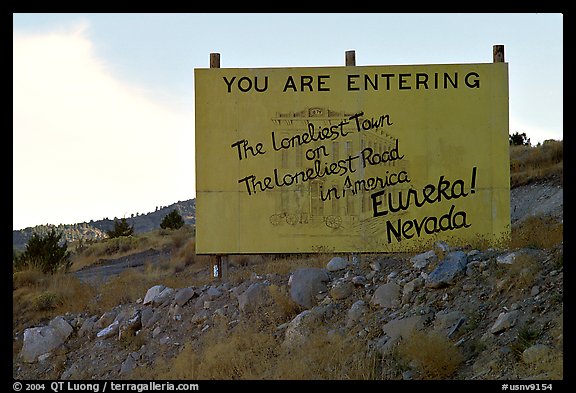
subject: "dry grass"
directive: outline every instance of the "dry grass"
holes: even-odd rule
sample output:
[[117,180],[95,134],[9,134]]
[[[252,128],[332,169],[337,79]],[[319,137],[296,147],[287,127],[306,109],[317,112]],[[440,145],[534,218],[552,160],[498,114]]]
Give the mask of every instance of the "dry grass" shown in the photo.
[[268,260],[264,263],[253,266],[253,271],[260,275],[271,274],[287,274],[299,268],[324,268],[330,259],[323,258],[319,256],[312,256],[308,258],[288,258],[272,259]]
[[398,353],[403,359],[416,367],[422,379],[435,379],[433,380],[447,379],[457,371],[464,359],[462,354],[458,348],[450,341],[446,338],[436,333],[427,333],[415,330],[408,338],[401,341],[398,346]]
[[543,267],[540,261],[536,256],[528,254],[521,254],[517,256],[512,264],[500,264],[496,266],[492,279],[492,284],[495,289],[491,295],[494,299],[504,293],[511,296],[510,301],[523,299],[538,279]]
[[271,331],[254,324],[245,323],[232,329],[227,328],[225,324],[215,326],[197,340],[188,342],[180,353],[172,361],[161,360],[152,366],[138,369],[129,377],[133,379],[226,380],[328,380],[373,379],[375,359],[365,352],[366,344],[357,340],[350,340],[338,335],[328,335],[320,331],[311,335],[305,346],[288,350],[281,345],[282,340],[274,337]]
[[[121,237],[109,239],[109,238],[87,245],[78,252],[72,255],[72,272],[96,263],[101,259],[106,258],[117,258],[134,253],[144,251],[151,248],[159,250],[166,248],[170,248],[178,252],[182,248],[189,248],[188,243],[194,239],[193,232],[193,228],[189,226],[184,226],[177,230],[160,229],[138,235]],[[196,249],[193,244],[192,250]]]
[[58,315],[62,315],[68,312],[84,312],[95,295],[95,290],[90,286],[81,282],[72,275],[66,274],[45,275],[37,271],[31,270],[19,272],[14,275],[13,286],[13,330],[21,330],[25,328],[42,324]]
[[562,184],[563,180],[563,141],[549,141],[535,147],[527,146],[510,146],[510,176],[511,188],[527,184],[539,180],[554,179]]
[[528,218],[518,226],[513,228],[511,234],[511,239],[508,248],[514,249],[519,248],[531,248],[548,249],[560,244],[563,240],[563,224],[551,218],[543,216],[536,216]]
[[534,283],[535,283],[542,268],[540,261],[534,256],[524,254],[517,257],[513,264],[511,264],[508,270],[508,275],[512,282],[515,289],[522,291],[530,290]]
[[273,284],[268,287],[268,290],[273,300],[274,309],[276,318],[275,317],[275,324],[280,324],[291,320],[304,309],[290,298],[288,287],[284,285],[280,286]]
[[100,313],[108,310],[119,304],[135,303],[138,298],[144,298],[148,289],[155,285],[164,285],[171,288],[181,288],[193,285],[196,286],[201,286],[210,282],[210,277],[206,274],[199,274],[199,272],[207,272],[208,266],[192,265],[182,269],[177,260],[170,260],[168,261],[145,265],[144,269],[128,269],[117,276],[110,279],[98,286],[98,291],[100,295],[97,302],[93,302],[90,309],[92,313]]
[[309,336],[305,345],[281,352],[275,367],[276,372],[275,379],[320,380],[368,380],[375,379],[376,356],[372,353],[368,353],[366,343],[353,337],[347,337],[337,334],[328,334],[322,329],[318,329]]

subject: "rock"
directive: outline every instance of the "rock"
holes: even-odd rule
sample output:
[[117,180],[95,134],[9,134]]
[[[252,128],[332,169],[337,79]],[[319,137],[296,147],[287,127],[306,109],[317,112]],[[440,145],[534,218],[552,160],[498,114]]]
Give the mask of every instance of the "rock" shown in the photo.
[[241,294],[238,297],[239,308],[242,313],[248,313],[253,312],[268,304],[271,299],[270,294],[268,290],[268,285],[261,282],[257,282],[252,284]]
[[126,321],[120,326],[119,331],[119,336],[122,337],[127,336],[131,336],[135,335],[137,331],[138,331],[142,328],[141,315],[140,311],[136,311],[131,318]]
[[425,285],[429,288],[441,288],[453,284],[458,277],[464,274],[465,270],[466,270],[467,258],[465,253],[461,251],[455,251],[447,254],[446,258],[440,262],[440,263],[427,277]]
[[362,300],[358,300],[353,304],[352,305],[348,311],[347,316],[347,321],[350,325],[351,324],[360,320],[360,319],[368,309],[366,302]]
[[214,300],[220,297],[224,293],[217,288],[213,286],[212,286],[207,290],[206,294],[208,295],[209,299],[210,300]]
[[434,329],[439,330],[448,330],[457,323],[460,319],[465,316],[459,311],[455,311],[443,310],[435,314],[434,323]]
[[379,271],[381,270],[381,266],[380,261],[374,261],[369,264],[370,268],[374,271]]
[[385,324],[382,328],[383,333],[388,336],[390,340],[395,340],[409,337],[411,333],[415,330],[421,330],[424,326],[428,317],[427,315],[417,315],[410,317],[395,319]]
[[448,253],[450,250],[450,248],[448,244],[444,241],[440,240],[441,241],[436,241],[434,244],[434,250],[435,250],[439,253]]
[[329,281],[329,277],[325,269],[317,268],[301,268],[294,271],[291,276],[289,283],[290,287],[290,295],[293,301],[305,308],[311,308],[317,303],[316,294],[327,292],[327,287],[326,283]]
[[78,331],[78,337],[85,337],[92,338],[93,336],[93,332],[95,325],[98,320],[98,316],[92,316],[92,317],[85,319],[82,325]]
[[68,369],[64,371],[60,377],[60,379],[64,380],[71,379],[82,379],[79,377],[80,371],[80,367],[77,363],[73,363]]
[[458,311],[452,311],[444,310],[435,314],[434,329],[438,330],[445,334],[449,338],[453,336],[455,333],[465,321],[465,315]]
[[132,354],[129,354],[125,360],[122,364],[119,373],[120,375],[124,375],[128,373],[133,370],[136,366],[136,362]]
[[111,311],[105,312],[98,320],[95,324],[94,327],[96,330],[100,330],[110,325],[116,318],[118,314],[118,312],[113,310]]
[[157,306],[162,305],[169,302],[175,291],[174,289],[167,287],[159,293],[152,301],[152,305]]
[[321,320],[321,318],[319,314],[313,310],[305,310],[291,320],[285,332],[285,338],[283,344],[285,346],[291,347],[303,344],[305,343],[307,338],[310,334],[317,326]]
[[400,286],[394,282],[390,282],[379,286],[374,293],[370,301],[370,304],[385,308],[397,308],[400,304]]
[[182,309],[179,305],[174,302],[170,307],[168,313],[168,317],[171,318],[176,321],[180,321],[182,318]]
[[522,360],[527,364],[532,364],[545,363],[547,359],[551,357],[553,353],[553,348],[543,344],[536,344],[524,350],[522,354]]
[[203,304],[203,308],[207,310],[211,308],[215,303],[216,302],[209,300],[205,300]]
[[496,321],[489,331],[493,334],[497,334],[502,332],[514,326],[517,320],[521,313],[521,310],[516,310],[506,313],[504,312],[500,313]]
[[330,291],[330,295],[334,300],[338,300],[345,299],[353,293],[354,289],[354,284],[350,281],[342,280],[338,280]]
[[400,318],[394,319],[384,325],[382,328],[384,335],[374,342],[375,349],[383,356],[388,356],[392,353],[396,345],[400,340],[409,338],[414,330],[421,330],[423,329],[428,318],[427,314],[419,316],[413,316],[405,318]]
[[156,338],[158,335],[162,333],[162,329],[159,327],[161,326],[157,326],[152,332],[152,338]]
[[402,292],[403,296],[411,296],[414,291],[423,287],[425,282],[423,278],[421,277],[417,277],[403,286]]
[[141,320],[142,326],[146,328],[151,326],[158,320],[153,320],[153,318],[155,314],[154,310],[152,308],[146,307],[148,308],[143,308],[140,313],[141,313]]
[[349,264],[348,260],[345,259],[341,257],[333,257],[328,263],[326,267],[327,270],[332,272],[341,270],[346,268]]
[[175,303],[181,307],[185,305],[190,299],[194,297],[195,293],[194,289],[190,287],[188,287],[177,290],[175,297]]
[[200,311],[196,313],[195,313],[191,319],[191,323],[196,324],[200,324],[207,320],[210,315],[210,313],[208,310],[204,310],[204,309]]
[[414,256],[409,260],[412,264],[412,266],[419,269],[423,269],[425,267],[430,263],[436,262],[438,258],[437,257],[436,253],[432,250]]
[[28,363],[32,363],[38,361],[39,357],[52,351],[62,345],[67,339],[73,330],[69,323],[65,321],[62,317],[58,316],[49,322],[48,326],[29,328],[24,331],[23,346],[20,354],[23,360]]
[[143,303],[144,305],[151,304],[155,298],[157,298],[160,294],[166,287],[167,286],[161,285],[156,285],[147,290]]
[[97,338],[99,338],[106,339],[114,336],[118,334],[119,328],[119,323],[118,319],[111,324],[97,333]]
[[366,277],[362,276],[354,276],[351,281],[352,281],[353,285],[357,287],[362,287],[366,285],[367,284],[367,280]]

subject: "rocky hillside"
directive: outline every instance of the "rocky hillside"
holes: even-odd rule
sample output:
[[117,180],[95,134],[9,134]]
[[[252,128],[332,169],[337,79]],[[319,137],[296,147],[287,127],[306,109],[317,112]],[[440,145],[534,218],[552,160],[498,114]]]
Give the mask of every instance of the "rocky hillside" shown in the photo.
[[[106,231],[112,230],[114,226],[114,219],[104,219],[94,221],[72,224],[48,225],[40,225],[20,230],[13,231],[13,248],[19,250],[24,250],[28,241],[33,233],[45,234],[53,228],[62,233],[65,240],[70,243],[79,239],[88,240],[98,240],[106,237]],[[184,201],[179,201],[168,206],[160,207],[156,211],[145,214],[135,216],[125,219],[129,225],[133,225],[135,234],[139,234],[151,231],[159,228],[161,222],[168,213],[175,209],[181,214],[184,220],[185,224],[195,225],[195,199],[191,199]]]
[[[245,379],[481,379],[563,379],[563,245],[547,250],[525,248],[512,251],[463,249],[438,241],[433,249],[418,255],[368,255],[354,261],[337,256],[308,262],[321,266],[296,268],[287,273],[251,274],[243,279],[176,288],[158,284],[150,287],[137,301],[121,304],[101,314],[69,313],[55,317],[43,326],[31,327],[14,335],[23,346],[14,358],[13,374],[16,379]],[[231,265],[229,276],[245,267]]]

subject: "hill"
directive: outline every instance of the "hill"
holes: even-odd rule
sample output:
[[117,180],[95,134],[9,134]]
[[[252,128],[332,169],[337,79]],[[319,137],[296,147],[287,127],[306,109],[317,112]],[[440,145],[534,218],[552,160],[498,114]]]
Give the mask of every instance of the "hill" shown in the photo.
[[[106,237],[106,231],[112,230],[114,226],[114,219],[104,219],[87,222],[70,224],[50,225],[41,225],[13,231],[13,248],[17,250],[24,250],[28,241],[31,237],[33,233],[46,234],[52,227],[63,233],[63,239],[70,243],[81,239],[85,241],[98,240],[102,239]],[[185,201],[179,201],[170,205],[162,207],[153,212],[132,217],[126,219],[127,223],[134,227],[134,234],[142,234],[159,228],[161,222],[166,215],[175,209],[179,212],[186,224],[194,226],[196,209],[195,203],[195,199],[190,199]]]

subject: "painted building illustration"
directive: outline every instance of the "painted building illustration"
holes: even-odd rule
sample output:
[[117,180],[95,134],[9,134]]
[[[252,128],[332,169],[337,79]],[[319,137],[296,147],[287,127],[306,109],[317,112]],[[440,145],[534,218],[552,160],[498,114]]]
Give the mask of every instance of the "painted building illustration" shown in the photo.
[[307,131],[309,122],[313,124],[316,130],[337,125],[344,121],[348,122],[343,128],[347,135],[336,138],[315,141],[302,145],[294,144],[292,148],[282,150],[276,159],[276,166],[281,172],[294,173],[312,168],[318,159],[321,167],[328,166],[332,163],[342,162],[350,157],[357,157],[351,162],[355,172],[347,172],[345,176],[334,174],[294,185],[278,193],[275,199],[275,213],[269,218],[272,225],[299,225],[306,224],[315,226],[322,225],[335,229],[348,229],[357,228],[359,224],[370,220],[372,213],[370,192],[383,189],[377,184],[384,184],[387,171],[396,172],[407,166],[407,160],[393,160],[376,165],[362,166],[361,152],[369,148],[373,154],[381,153],[391,150],[398,141],[389,134],[389,127],[383,126],[365,131],[359,131],[355,121],[350,119],[355,113],[338,112],[325,107],[309,107],[297,112],[277,113],[272,120],[277,140],[288,139]]

